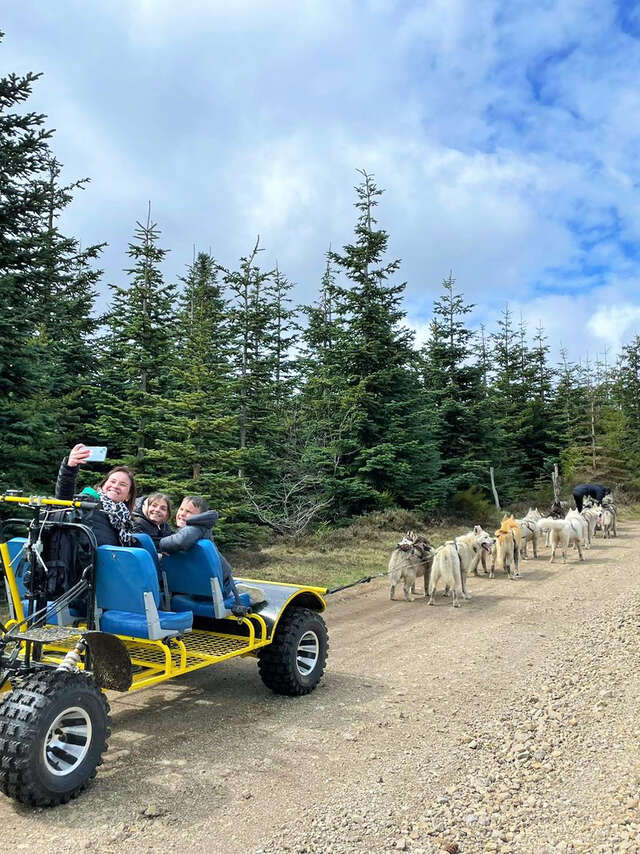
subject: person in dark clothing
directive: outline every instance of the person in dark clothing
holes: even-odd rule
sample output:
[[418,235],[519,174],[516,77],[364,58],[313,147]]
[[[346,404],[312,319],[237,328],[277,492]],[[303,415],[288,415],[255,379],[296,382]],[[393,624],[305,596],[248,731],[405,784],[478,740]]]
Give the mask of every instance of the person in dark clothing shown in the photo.
[[[109,471],[105,477],[94,487],[86,487],[81,494],[96,499],[96,510],[86,511],[83,520],[86,525],[93,530],[98,545],[130,546],[135,544],[131,512],[134,506],[136,495],[135,477],[133,471],[125,466],[117,466]],[[61,463],[55,489],[55,497],[64,500],[72,500],[76,491],[76,481],[79,465],[85,464],[90,453],[88,448],[80,443],[75,446]]]
[[207,501],[200,496],[187,496],[183,500],[176,514],[176,522],[178,531],[169,536],[161,538],[158,547],[159,552],[170,554],[189,549],[198,539],[207,539],[212,540],[212,529],[218,517],[217,512],[209,510]]
[[168,523],[172,513],[170,497],[163,492],[151,493],[148,497],[142,496],[137,500],[133,513],[133,533],[145,533],[149,535],[157,549],[161,538],[172,535],[174,531]]
[[599,484],[586,483],[578,485],[572,491],[577,510],[582,512],[584,498],[588,496],[592,497],[596,502],[601,503],[605,495],[610,494],[611,489]]

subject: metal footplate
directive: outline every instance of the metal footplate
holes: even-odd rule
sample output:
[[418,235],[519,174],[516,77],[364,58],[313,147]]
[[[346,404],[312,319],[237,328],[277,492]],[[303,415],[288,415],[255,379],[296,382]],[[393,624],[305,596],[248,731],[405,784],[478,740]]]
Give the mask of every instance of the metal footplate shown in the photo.
[[28,629],[26,631],[17,633],[13,636],[17,640],[27,640],[45,644],[58,642],[81,636],[82,631],[76,628],[61,627],[53,626],[46,626],[44,627],[36,627]]

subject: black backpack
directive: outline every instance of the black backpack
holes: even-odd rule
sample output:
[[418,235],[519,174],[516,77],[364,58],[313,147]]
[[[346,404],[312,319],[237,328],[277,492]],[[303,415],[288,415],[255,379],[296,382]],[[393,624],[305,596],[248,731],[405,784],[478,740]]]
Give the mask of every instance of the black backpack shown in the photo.
[[41,591],[49,600],[56,599],[65,593],[80,580],[86,567],[91,565],[93,557],[93,546],[89,535],[79,527],[73,527],[62,523],[69,520],[65,513],[54,514],[60,518],[53,521],[46,521],[38,527],[42,544],[42,559],[47,568],[47,574],[39,563],[36,572],[37,586],[43,585]]

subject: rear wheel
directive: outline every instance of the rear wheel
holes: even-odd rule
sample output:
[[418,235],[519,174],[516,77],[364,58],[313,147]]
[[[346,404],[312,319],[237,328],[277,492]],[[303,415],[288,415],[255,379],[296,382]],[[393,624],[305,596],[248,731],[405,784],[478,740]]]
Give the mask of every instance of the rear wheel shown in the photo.
[[325,623],[319,614],[309,609],[295,606],[288,609],[280,619],[273,642],[259,651],[259,671],[264,684],[276,693],[291,696],[308,694],[316,687],[324,672],[328,651],[328,635]]
[[87,675],[78,672],[42,671],[15,681],[13,690],[0,705],[0,791],[26,805],[51,806],[66,802],[79,794],[96,774],[110,734],[109,706],[104,695]]

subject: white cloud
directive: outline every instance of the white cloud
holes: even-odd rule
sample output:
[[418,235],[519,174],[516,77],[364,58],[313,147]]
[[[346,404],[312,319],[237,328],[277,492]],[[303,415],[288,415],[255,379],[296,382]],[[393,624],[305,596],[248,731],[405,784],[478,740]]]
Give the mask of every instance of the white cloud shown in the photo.
[[618,352],[623,344],[640,328],[640,304],[622,303],[616,305],[600,306],[588,320],[587,327],[595,336],[612,348],[613,352]]
[[31,108],[47,112],[58,131],[53,146],[71,178],[90,175],[93,183],[73,204],[64,220],[84,242],[108,240],[107,281],[118,277],[125,262],[126,243],[150,199],[168,249],[167,275],[174,279],[191,257],[192,247],[211,248],[229,266],[261,235],[265,267],[277,260],[283,273],[299,284],[297,299],[313,300],[329,242],[338,248],[353,238],[355,168],[367,168],[385,190],[378,209],[380,225],[390,231],[390,256],[403,258],[399,278],[407,280],[407,307],[418,336],[427,324],[443,277],[452,269],[460,290],[477,306],[477,318],[491,325],[507,300],[535,326],[540,316],[556,346],[561,339],[577,359],[589,345],[618,347],[629,332],[628,314],[634,307],[635,246],[640,240],[638,145],[640,141],[640,43],[618,28],[614,0],[549,0],[545,2],[446,0],[324,0],[238,0],[232,4],[208,0],[125,0],[97,7],[70,0],[54,13],[32,0],[7,8],[3,54],[5,68],[44,70]]

